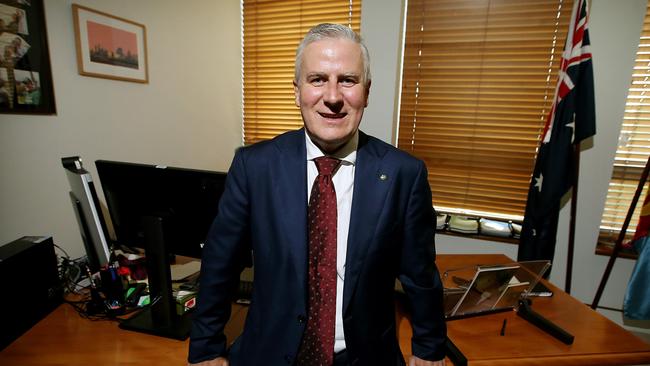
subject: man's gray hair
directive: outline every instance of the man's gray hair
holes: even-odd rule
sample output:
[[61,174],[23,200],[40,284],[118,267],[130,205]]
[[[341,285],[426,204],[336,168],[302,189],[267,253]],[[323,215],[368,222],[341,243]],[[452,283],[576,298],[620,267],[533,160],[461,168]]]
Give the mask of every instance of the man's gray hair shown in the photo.
[[354,31],[350,28],[344,25],[327,23],[322,23],[310,29],[301,42],[296,51],[294,80],[297,84],[299,80],[302,64],[302,57],[304,49],[310,44],[317,41],[325,39],[347,39],[359,44],[362,52],[362,55],[364,71],[363,79],[366,87],[370,84],[371,78],[369,53],[361,37]]

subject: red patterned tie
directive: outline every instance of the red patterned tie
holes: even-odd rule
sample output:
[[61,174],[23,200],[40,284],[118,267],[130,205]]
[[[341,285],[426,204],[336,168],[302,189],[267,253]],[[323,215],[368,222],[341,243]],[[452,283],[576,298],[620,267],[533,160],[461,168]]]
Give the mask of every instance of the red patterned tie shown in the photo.
[[328,157],[314,158],[319,173],[313,185],[309,202],[308,219],[309,241],[309,270],[308,291],[309,295],[307,324],[297,359],[297,366],[309,366],[332,365],[335,333],[336,297],[337,274],[336,270],[337,250],[337,205],[336,194],[332,180],[332,174],[341,162],[337,159]]

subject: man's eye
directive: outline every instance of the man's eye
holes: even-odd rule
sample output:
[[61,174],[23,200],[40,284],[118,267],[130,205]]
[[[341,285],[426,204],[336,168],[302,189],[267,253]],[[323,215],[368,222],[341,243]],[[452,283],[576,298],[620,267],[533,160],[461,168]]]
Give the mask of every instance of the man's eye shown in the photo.
[[324,81],[323,80],[322,78],[313,78],[309,80],[310,84],[315,85],[322,85]]
[[345,86],[352,86],[356,84],[358,82],[354,79],[350,78],[346,78],[341,81],[341,84]]

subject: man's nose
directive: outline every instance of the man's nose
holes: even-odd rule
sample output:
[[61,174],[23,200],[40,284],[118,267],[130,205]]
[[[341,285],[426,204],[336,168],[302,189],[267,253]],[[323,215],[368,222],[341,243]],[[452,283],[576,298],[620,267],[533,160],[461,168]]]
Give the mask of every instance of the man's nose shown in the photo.
[[323,100],[325,105],[331,110],[336,113],[340,111],[343,106],[343,100],[341,91],[340,91],[338,83],[328,83]]

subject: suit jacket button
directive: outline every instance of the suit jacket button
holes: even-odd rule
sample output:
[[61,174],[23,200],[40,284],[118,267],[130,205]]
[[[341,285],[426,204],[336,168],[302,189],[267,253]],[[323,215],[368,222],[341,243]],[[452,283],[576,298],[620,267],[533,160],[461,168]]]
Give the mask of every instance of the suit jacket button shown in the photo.
[[292,355],[285,355],[284,357],[285,361],[289,364],[292,364],[293,363],[293,359]]
[[306,319],[305,315],[299,315],[297,318],[297,319],[299,323],[300,324],[304,324],[306,320]]

